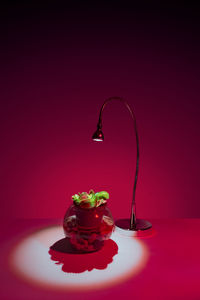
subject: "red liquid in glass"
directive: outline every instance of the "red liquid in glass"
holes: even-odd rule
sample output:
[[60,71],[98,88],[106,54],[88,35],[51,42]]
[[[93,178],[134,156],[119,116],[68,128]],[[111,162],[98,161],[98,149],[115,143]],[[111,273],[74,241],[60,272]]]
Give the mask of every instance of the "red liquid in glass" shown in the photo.
[[73,204],[68,210],[64,218],[63,226],[65,234],[70,240],[71,245],[76,249],[83,252],[91,252],[99,250],[103,246],[104,240],[109,239],[112,233],[114,226],[114,222],[110,211],[105,204],[98,207],[88,209],[77,206]]

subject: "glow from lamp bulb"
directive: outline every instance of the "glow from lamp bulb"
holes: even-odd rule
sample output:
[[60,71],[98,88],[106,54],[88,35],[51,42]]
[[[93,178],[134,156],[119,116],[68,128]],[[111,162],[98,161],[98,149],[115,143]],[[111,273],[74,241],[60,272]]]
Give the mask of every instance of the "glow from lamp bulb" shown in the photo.
[[103,140],[99,138],[94,138],[93,141],[103,142]]

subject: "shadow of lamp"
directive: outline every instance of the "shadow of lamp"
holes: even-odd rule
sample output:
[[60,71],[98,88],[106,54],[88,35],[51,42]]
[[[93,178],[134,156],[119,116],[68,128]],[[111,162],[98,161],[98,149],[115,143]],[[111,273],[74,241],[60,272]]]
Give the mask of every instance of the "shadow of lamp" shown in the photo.
[[97,125],[97,129],[91,138],[95,141],[104,141],[104,135],[102,129],[102,115],[105,107],[109,102],[114,101],[119,101],[123,103],[125,105],[129,112],[131,116],[133,121],[134,129],[136,140],[136,145],[137,149],[136,154],[136,163],[135,176],[133,188],[133,194],[131,206],[131,214],[130,219],[120,219],[115,222],[115,225],[119,228],[123,230],[130,231],[137,231],[150,229],[152,227],[151,223],[145,220],[136,218],[136,203],[135,198],[137,181],[138,177],[139,163],[139,141],[137,127],[135,114],[133,110],[131,109],[129,105],[123,98],[119,97],[110,97],[104,102],[100,110],[98,123]]

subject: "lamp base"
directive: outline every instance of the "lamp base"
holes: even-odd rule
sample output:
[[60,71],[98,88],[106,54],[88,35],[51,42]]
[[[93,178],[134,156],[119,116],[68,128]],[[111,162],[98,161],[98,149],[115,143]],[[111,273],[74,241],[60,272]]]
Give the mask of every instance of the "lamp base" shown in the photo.
[[137,219],[135,229],[131,230],[130,227],[130,219],[120,219],[116,221],[115,224],[117,231],[118,231],[125,234],[125,235],[129,235],[131,236],[140,231],[140,232],[143,231],[150,229],[151,229],[152,225],[149,221],[141,219]]

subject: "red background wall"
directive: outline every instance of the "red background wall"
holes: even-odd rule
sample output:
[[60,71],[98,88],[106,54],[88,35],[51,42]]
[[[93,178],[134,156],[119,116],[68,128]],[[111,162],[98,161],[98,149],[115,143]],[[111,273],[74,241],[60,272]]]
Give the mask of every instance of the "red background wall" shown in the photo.
[[2,27],[1,110],[1,218],[15,217],[36,218],[61,218],[71,202],[71,195],[77,192],[87,191],[92,187],[95,191],[106,190],[110,193],[110,205],[114,218],[125,217],[129,214],[135,168],[135,139],[131,119],[125,107],[119,103],[112,103],[105,108],[103,121],[105,140],[104,144],[91,142],[91,136],[95,129],[99,110],[105,98],[116,95],[124,97],[135,110],[138,126],[140,142],[140,162],[139,179],[136,196],[138,216],[146,218],[183,217],[200,217],[199,186],[200,149],[199,128],[199,45],[198,34],[199,24],[197,12],[189,7],[136,7],[101,5],[71,7],[52,3],[47,6],[34,4],[7,6],[2,11]]

